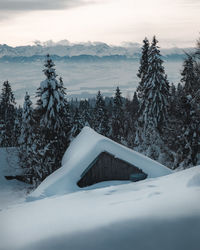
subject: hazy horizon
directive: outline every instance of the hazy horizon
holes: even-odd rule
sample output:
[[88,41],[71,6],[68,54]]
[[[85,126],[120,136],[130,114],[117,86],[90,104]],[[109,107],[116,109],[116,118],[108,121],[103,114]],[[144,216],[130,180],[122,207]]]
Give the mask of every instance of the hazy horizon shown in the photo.
[[[102,92],[103,96],[110,96],[114,95],[116,87],[119,86],[123,96],[132,98],[135,90],[136,90],[139,80],[137,76],[139,65],[139,61],[117,61],[97,62],[68,62],[56,61],[56,73],[63,78],[64,85],[67,89],[67,94],[68,98],[86,98],[95,97],[99,89]],[[20,63],[16,62],[12,63],[10,62],[4,63],[0,62],[1,79],[0,88],[2,87],[3,80],[9,80],[16,98],[17,104],[23,105],[25,93],[28,91],[31,97],[33,102],[35,102],[35,93],[40,84],[45,78],[43,71],[44,66],[42,61],[35,61],[37,62]],[[177,61],[166,61],[164,64],[169,81],[177,85],[180,80],[180,72],[182,65],[182,60]]]
[[[147,37],[151,43],[152,37],[150,37],[144,36],[144,37],[140,42],[130,41],[123,41],[117,44],[112,43],[108,43],[104,41],[77,41],[73,42],[66,39],[58,40],[57,41],[53,39],[45,40],[38,40],[32,41],[28,43],[23,43],[15,45],[14,45],[11,43],[1,43],[1,41],[0,40],[0,45],[6,45],[15,48],[15,47],[28,46],[35,46],[39,45],[48,47],[60,45],[63,46],[67,46],[80,45],[78,44],[85,45],[91,45],[102,44],[106,44],[111,47],[130,47],[135,45],[136,46],[137,45],[141,47],[143,43],[144,38]],[[190,46],[177,46],[173,45],[169,46],[160,46],[159,36],[158,38],[156,35],[155,33],[155,35],[159,42],[159,47],[166,49],[178,48],[182,49],[187,48],[195,48],[196,46],[196,41]]]

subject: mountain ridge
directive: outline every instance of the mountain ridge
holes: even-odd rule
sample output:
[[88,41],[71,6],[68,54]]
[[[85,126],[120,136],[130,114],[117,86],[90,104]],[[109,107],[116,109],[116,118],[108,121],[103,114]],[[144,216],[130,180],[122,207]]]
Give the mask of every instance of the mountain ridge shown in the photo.
[[[141,52],[141,45],[137,43],[129,43],[123,46],[119,46],[109,45],[105,43],[98,42],[94,43],[79,43],[75,44],[57,43],[46,43],[42,44],[38,42],[33,45],[29,45],[13,47],[6,44],[0,44],[0,59],[4,61],[4,60],[8,60],[15,59],[19,56],[19,61],[23,58],[30,58],[34,59],[34,57],[38,59],[42,56],[49,54],[53,55],[57,59],[65,59],[74,58],[78,59],[79,56],[83,58],[84,56],[86,57],[93,56],[93,60],[96,56],[96,59],[101,58],[106,59],[103,57],[117,57],[120,59],[139,59]],[[165,48],[161,49],[161,53],[164,58],[177,57],[184,58],[185,52],[189,52],[194,50],[194,48],[179,48],[175,47],[173,48]]]

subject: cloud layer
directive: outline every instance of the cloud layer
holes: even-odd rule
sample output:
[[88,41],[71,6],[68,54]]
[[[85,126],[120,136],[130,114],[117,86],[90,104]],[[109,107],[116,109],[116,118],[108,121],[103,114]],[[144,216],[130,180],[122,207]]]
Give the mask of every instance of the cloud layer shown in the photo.
[[12,16],[22,12],[34,11],[51,10],[68,9],[76,7],[83,5],[89,4],[92,2],[88,0],[38,0],[0,0],[0,20],[12,17]]
[[105,0],[0,0],[0,23],[1,43],[6,43],[14,46],[25,44],[29,44],[33,41],[37,40],[46,41],[52,39],[58,41],[66,38],[73,42],[88,41],[103,41],[112,44],[119,44],[124,41],[129,41],[140,42],[145,36],[152,37],[155,33],[158,37],[160,42],[166,46],[192,46],[199,33],[198,29],[200,22],[199,16],[200,0]]
[[0,3],[0,10],[3,11],[22,11],[45,10],[60,9],[65,8],[70,8],[74,7],[87,3],[86,1],[80,0],[45,0],[47,1],[41,0],[1,0]]

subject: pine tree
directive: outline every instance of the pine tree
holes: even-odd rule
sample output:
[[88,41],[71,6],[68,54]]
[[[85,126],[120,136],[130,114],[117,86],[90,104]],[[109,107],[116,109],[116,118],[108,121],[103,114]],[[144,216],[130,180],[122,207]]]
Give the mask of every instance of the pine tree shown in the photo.
[[79,109],[81,117],[81,119],[83,123],[84,126],[88,126],[91,127],[92,123],[92,112],[93,112],[92,108],[87,100],[81,100],[80,102]]
[[0,101],[0,112],[1,128],[0,145],[3,147],[7,147],[14,146],[15,144],[15,142],[13,138],[13,133],[15,118],[16,113],[15,112],[15,100],[14,95],[12,91],[10,83],[7,81],[6,80],[3,84],[3,86]]
[[26,181],[31,183],[33,182],[32,178],[34,177],[34,170],[32,166],[33,156],[32,152],[32,148],[34,137],[34,129],[33,112],[32,103],[29,95],[26,91],[25,99],[24,97],[24,102],[22,114],[22,121],[21,132],[19,140],[19,146],[20,144],[19,151],[20,166],[24,169],[24,176],[26,177]]
[[183,65],[183,71],[181,73],[182,78],[181,79],[182,84],[183,82],[184,87],[184,91],[186,95],[190,95],[194,96],[196,92],[199,89],[197,76],[195,70],[195,63],[192,56],[191,55],[187,55],[187,57],[184,62]]
[[19,140],[21,132],[22,120],[22,113],[23,111],[21,107],[20,106],[17,108],[15,108],[15,118],[13,132],[13,139],[14,143],[13,146],[18,147],[19,145]]
[[138,97],[136,92],[134,92],[134,94],[131,104],[131,113],[132,119],[136,121],[138,116],[139,106],[139,102]]
[[81,118],[79,111],[78,107],[77,109],[76,107],[75,113],[73,119],[73,124],[72,133],[72,137],[76,137],[81,131],[84,126],[84,122]]
[[183,88],[181,84],[178,84],[177,89],[173,83],[170,87],[169,105],[168,114],[168,121],[165,128],[164,129],[164,134],[165,134],[162,138],[168,150],[168,157],[165,162],[162,163],[166,165],[168,164],[169,167],[173,169],[177,168],[178,165],[180,161],[179,159],[180,145],[181,144],[179,135],[180,135],[182,128],[182,104]]
[[175,95],[174,99],[174,103],[171,104],[175,106],[172,107],[176,110],[174,111],[175,119],[180,120],[182,119],[182,112],[183,114],[182,105],[182,100],[185,95],[184,88],[183,90],[183,85],[180,83],[178,83],[178,84]]
[[124,114],[125,120],[124,125],[125,139],[127,143],[125,145],[130,146],[128,147],[133,148],[134,144],[135,134],[136,132],[135,127],[138,116],[139,104],[139,102],[136,91],[135,93],[134,91],[134,95],[132,100],[130,100],[126,99],[126,102]]
[[111,132],[110,129],[111,131],[110,127],[110,123],[107,108],[106,110],[106,105],[105,107],[104,114],[102,122],[102,125],[101,134],[107,137],[110,137]]
[[40,117],[40,125],[50,130],[51,131],[47,131],[50,132],[54,133],[52,129],[56,130],[60,129],[62,122],[62,118],[60,115],[61,111],[66,107],[65,93],[65,89],[64,89],[62,80],[61,78],[59,83],[56,77],[57,77],[54,66],[56,66],[55,65],[49,55],[47,55],[46,60],[44,66],[45,66],[44,73],[47,79],[42,82],[41,83],[37,93],[37,97],[39,98],[37,102],[37,111]]
[[200,89],[200,87],[198,83],[198,79],[194,65],[194,61],[192,56],[188,55],[183,64],[182,77],[181,81],[183,85],[179,107],[179,114],[181,115],[180,120],[181,120],[180,129],[181,132],[178,135],[178,139],[179,148],[177,158],[178,156],[178,162],[181,167],[185,168],[189,166],[193,166],[197,164],[198,160],[198,155],[200,151],[199,147],[200,143],[200,130],[199,126],[200,114],[200,107],[197,94]]
[[125,120],[124,115],[124,106],[123,101],[119,87],[117,87],[116,90],[114,98],[113,106],[112,119],[112,139],[118,142],[119,142],[123,143],[124,139],[124,124]]
[[140,115],[142,110],[144,114],[143,118],[146,126],[151,122],[155,128],[160,129],[167,120],[167,113],[169,93],[169,84],[165,72],[159,49],[156,42],[158,42],[154,36],[150,50],[149,55],[149,66],[146,79],[145,84],[144,96],[142,100],[140,112]]
[[[177,112],[179,104],[179,98],[181,95],[181,90],[182,88],[180,86],[176,89],[175,85],[172,83],[170,86],[169,92],[170,90],[169,102],[169,106],[168,115],[169,113],[168,120],[169,118],[170,122],[174,124],[175,127],[177,122],[177,116],[178,118],[179,114],[177,114]],[[179,91],[180,91],[180,95],[179,96],[178,91]],[[179,89],[179,90],[177,89],[180,88]],[[173,138],[174,140],[174,137]]]
[[142,55],[140,61],[140,65],[137,76],[141,79],[140,80],[137,90],[139,98],[142,98],[144,94],[144,84],[146,80],[147,73],[149,64],[149,42],[147,38],[146,37],[143,41],[144,44],[142,48]]
[[[65,94],[65,90],[62,79],[57,80],[57,76],[55,70],[55,65],[49,55],[47,55],[44,66],[46,67],[43,71],[46,77],[46,78],[40,85],[37,92],[37,97],[38,97],[36,110],[35,111],[35,133],[36,135],[34,141],[35,163],[35,167],[37,167],[38,177],[41,182],[44,178],[60,167],[61,163],[61,159],[65,150],[69,143],[71,134],[70,136],[71,127],[69,113],[69,106],[66,99]],[[40,156],[38,159],[38,153],[39,152]],[[39,158],[42,157],[42,160]]]
[[69,145],[71,141],[71,137],[72,121],[72,117],[70,113],[70,109],[69,104],[67,100],[66,89],[64,86],[62,78],[60,76],[59,81],[59,89],[61,93],[62,98],[60,100],[62,105],[61,106],[59,113],[59,115],[62,121],[61,124],[60,130],[58,134],[59,144],[61,145],[58,147],[62,148],[62,151],[61,149],[60,154],[58,157],[61,159],[63,155],[63,154]]
[[156,159],[160,157],[162,150],[166,152],[164,143],[161,137],[162,133],[167,121],[168,111],[169,85],[165,72],[159,49],[157,41],[154,35],[151,46],[149,50],[149,64],[146,76],[145,78],[143,96],[141,99],[141,103],[139,111],[139,116],[137,124],[137,130],[135,142],[136,148],[137,150],[146,154],[150,157]]
[[197,41],[196,51],[195,53],[200,59],[200,37]]
[[94,112],[94,116],[95,120],[94,123],[94,127],[95,131],[96,131],[101,134],[107,136],[109,136],[109,132],[108,117],[107,111],[105,106],[105,102],[100,91],[98,91],[98,93],[96,97],[96,102]]

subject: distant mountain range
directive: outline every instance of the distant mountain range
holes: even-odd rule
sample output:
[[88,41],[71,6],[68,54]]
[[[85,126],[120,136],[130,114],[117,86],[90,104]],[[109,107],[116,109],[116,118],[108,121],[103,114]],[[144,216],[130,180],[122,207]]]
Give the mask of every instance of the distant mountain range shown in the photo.
[[[65,42],[61,43],[43,43],[38,42],[33,45],[13,47],[6,45],[7,44],[0,45],[0,61],[2,62],[6,61],[11,62],[24,62],[35,61],[44,59],[44,55],[48,54],[52,55],[54,60],[71,61],[88,61],[111,60],[136,60],[140,57],[141,51],[141,45],[137,43],[128,43],[123,46],[111,46],[105,43],[98,42],[94,43],[85,43],[73,44]],[[186,52],[193,51],[193,48],[184,48],[186,49],[178,48],[171,48],[167,49],[162,49],[161,53],[166,60],[179,60],[184,58]]]

